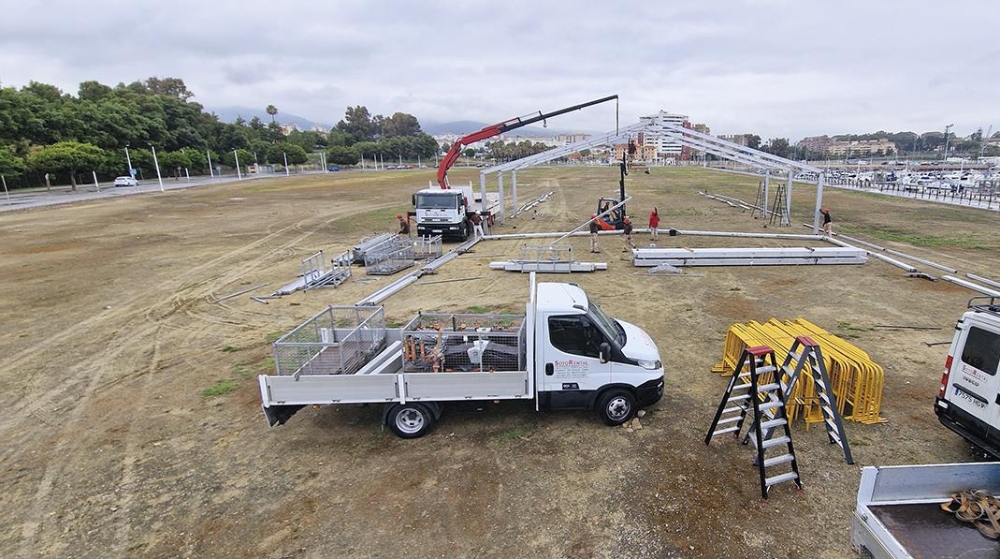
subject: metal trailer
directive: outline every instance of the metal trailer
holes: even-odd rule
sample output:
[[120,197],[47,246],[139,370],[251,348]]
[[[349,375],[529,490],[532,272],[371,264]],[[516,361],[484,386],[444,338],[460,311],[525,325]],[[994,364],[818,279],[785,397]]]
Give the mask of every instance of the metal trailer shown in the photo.
[[954,515],[941,509],[940,504],[951,501],[951,495],[966,490],[985,490],[994,496],[1000,494],[1000,463],[969,463],[961,464],[889,466],[883,467],[865,467],[862,473],[851,530],[851,546],[863,556],[881,559],[962,557],[967,558],[994,558],[1000,555],[1000,542],[985,538],[972,524],[959,521]]

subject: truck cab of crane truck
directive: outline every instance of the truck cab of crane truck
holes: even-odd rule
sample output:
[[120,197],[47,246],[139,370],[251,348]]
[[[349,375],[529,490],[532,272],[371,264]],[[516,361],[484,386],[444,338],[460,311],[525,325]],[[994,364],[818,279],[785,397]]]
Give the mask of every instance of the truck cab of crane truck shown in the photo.
[[974,297],[969,301],[968,310],[956,324],[954,336],[946,360],[938,395],[935,401],[935,412],[943,425],[966,439],[976,450],[1000,460],[1000,370],[1000,298],[988,297]]
[[468,238],[470,231],[467,215],[469,210],[469,199],[464,190],[455,188],[448,189],[434,188],[428,188],[417,191],[413,196],[413,203],[417,226],[417,236],[432,236],[441,235],[446,238],[464,240]]
[[664,370],[657,347],[649,335],[637,326],[609,317],[576,284],[560,283],[538,283],[534,301],[528,304],[529,317],[534,309],[534,373],[537,392],[536,409],[595,409],[606,424],[617,425],[628,421],[639,408],[654,404],[661,399],[664,388]]

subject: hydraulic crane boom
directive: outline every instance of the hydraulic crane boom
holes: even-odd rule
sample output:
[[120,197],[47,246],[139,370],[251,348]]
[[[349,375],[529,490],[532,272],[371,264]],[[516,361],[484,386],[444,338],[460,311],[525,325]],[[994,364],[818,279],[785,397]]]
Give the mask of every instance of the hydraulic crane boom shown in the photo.
[[526,117],[518,117],[486,127],[463,137],[454,143],[440,163],[437,176],[438,182],[442,189],[448,189],[447,172],[456,161],[465,147],[473,143],[497,136],[508,131],[525,126],[573,111],[578,110],[614,99],[618,99],[617,94],[569,107],[549,113]]

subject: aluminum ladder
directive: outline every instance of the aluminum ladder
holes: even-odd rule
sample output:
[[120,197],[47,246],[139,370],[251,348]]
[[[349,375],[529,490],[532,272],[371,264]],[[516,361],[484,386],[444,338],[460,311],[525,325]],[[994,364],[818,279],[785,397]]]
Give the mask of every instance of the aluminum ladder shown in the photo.
[[[752,443],[756,450],[755,464],[758,468],[762,499],[767,500],[770,487],[791,480],[798,489],[802,488],[787,417],[785,411],[785,399],[781,381],[775,376],[779,370],[773,350],[767,346],[756,346],[743,349],[736,368],[705,438],[707,446],[715,436],[731,433],[738,441],[747,416],[751,415],[751,423],[743,443]],[[782,453],[768,456],[769,450]]]
[[823,421],[830,443],[841,447],[847,464],[854,464],[841,417],[836,405],[835,396],[830,389],[830,382],[825,363],[819,344],[807,336],[797,336],[780,368],[782,372],[780,383],[786,401],[807,364],[815,387],[816,397],[823,416]]

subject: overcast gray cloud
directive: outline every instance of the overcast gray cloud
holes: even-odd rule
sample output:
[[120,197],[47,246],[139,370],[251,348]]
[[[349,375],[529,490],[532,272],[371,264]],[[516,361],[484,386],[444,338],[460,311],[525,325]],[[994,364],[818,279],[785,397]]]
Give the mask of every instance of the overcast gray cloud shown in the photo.
[[[331,125],[342,118],[346,106],[364,104],[374,113],[408,112],[425,121],[473,120],[495,122],[535,111],[549,111],[615,93],[621,96],[620,121],[624,126],[661,109],[686,114],[718,133],[754,132],[765,138],[891,130],[936,131],[953,122],[959,136],[1000,122],[1000,11],[995,0],[878,2],[868,1],[757,0],[694,2],[397,1],[265,2],[259,0],[146,2],[142,0],[28,1],[0,0],[0,84],[19,87],[32,80],[55,85],[74,95],[81,81],[94,80],[111,85],[153,77],[180,77],[207,107],[276,105],[280,110]],[[604,105],[560,117],[551,127],[601,131],[615,128],[614,107]]]

